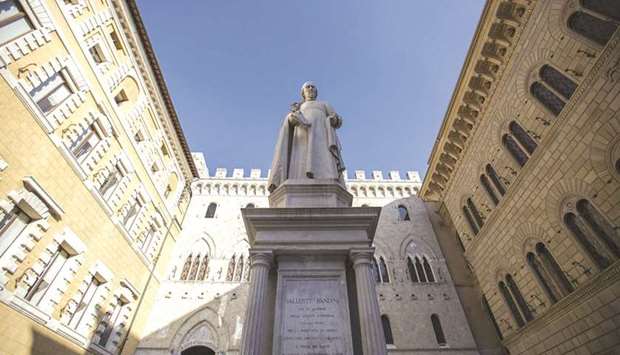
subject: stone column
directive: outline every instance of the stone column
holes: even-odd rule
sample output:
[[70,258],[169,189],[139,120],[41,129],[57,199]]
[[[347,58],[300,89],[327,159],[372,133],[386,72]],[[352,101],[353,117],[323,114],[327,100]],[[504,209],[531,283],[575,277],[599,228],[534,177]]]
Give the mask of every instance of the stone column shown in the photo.
[[266,323],[270,313],[268,296],[269,290],[268,280],[271,267],[273,263],[273,256],[271,252],[259,251],[261,252],[250,251],[250,259],[251,263],[250,276],[250,287],[243,329],[241,347],[241,355],[268,355],[268,351],[265,347],[271,336],[268,332],[269,327]]
[[372,266],[373,250],[354,250],[350,252],[350,256],[355,273],[357,299],[361,333],[361,341],[364,355],[387,355],[385,336],[383,330],[379,306],[375,289],[375,279],[373,275]]

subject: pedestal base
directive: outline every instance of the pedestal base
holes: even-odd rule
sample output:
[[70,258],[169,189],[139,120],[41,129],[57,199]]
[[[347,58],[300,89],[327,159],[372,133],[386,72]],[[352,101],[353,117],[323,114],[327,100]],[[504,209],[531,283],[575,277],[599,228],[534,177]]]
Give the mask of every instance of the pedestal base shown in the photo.
[[339,182],[332,180],[326,180],[307,179],[303,180],[288,180],[281,185],[270,194],[268,198],[270,207],[275,208],[306,207],[350,207],[352,204],[353,196]]

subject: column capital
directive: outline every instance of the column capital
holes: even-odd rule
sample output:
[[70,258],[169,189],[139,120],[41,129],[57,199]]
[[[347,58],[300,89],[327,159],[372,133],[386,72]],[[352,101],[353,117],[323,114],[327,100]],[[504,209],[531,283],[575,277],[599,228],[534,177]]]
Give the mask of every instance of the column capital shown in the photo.
[[349,256],[354,268],[360,265],[367,264],[371,265],[374,255],[374,248],[370,248],[366,249],[353,249],[349,251]]
[[273,265],[273,252],[269,250],[254,250],[250,249],[249,253],[249,257],[251,262],[251,266],[256,266],[261,265],[265,266],[269,268]]

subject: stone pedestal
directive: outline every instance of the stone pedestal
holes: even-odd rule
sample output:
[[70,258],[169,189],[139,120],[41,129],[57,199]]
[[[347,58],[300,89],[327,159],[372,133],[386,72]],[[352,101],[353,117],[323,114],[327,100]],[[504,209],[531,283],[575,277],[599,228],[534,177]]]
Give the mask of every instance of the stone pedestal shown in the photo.
[[[351,208],[351,195],[338,183],[318,184],[300,184],[287,182],[274,191],[270,197],[271,208],[259,208],[241,209],[251,247],[252,263],[251,288],[242,338],[242,355],[306,355],[315,354],[338,355],[383,355],[387,353],[372,273],[371,262],[374,251],[371,246],[381,209],[370,207]],[[273,259],[274,266],[270,269],[271,261],[256,261],[259,254],[261,260]],[[275,300],[269,298],[270,291],[275,290]]]

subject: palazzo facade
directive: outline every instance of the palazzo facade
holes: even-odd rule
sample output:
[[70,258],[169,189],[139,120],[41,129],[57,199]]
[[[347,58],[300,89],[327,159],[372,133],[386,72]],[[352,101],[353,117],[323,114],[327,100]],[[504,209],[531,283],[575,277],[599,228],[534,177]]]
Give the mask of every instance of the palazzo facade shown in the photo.
[[464,254],[478,281],[485,305],[489,308],[502,341],[512,354],[616,354],[620,347],[620,235],[620,31],[620,5],[619,1],[571,0],[489,2],[484,11],[434,147],[421,193],[422,199],[439,202],[443,218],[452,221],[465,250]]
[[132,1],[78,1],[2,0],[0,7],[0,354],[33,354],[132,353],[142,333],[171,250],[180,232],[182,220],[189,201],[188,183],[197,174],[189,150],[135,5]]

